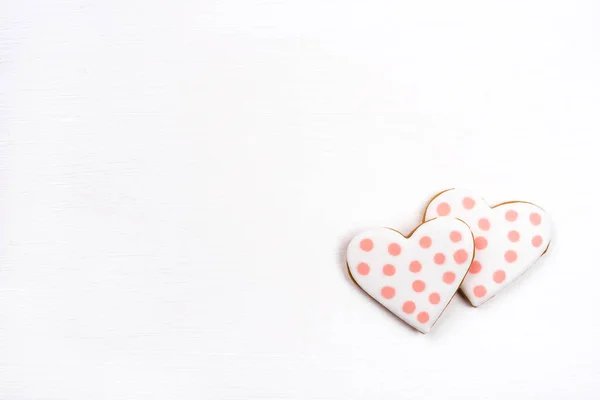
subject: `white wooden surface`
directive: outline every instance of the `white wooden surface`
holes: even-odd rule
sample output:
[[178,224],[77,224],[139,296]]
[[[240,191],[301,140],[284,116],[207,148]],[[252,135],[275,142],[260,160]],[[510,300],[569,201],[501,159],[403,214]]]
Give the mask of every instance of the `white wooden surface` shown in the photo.
[[[299,1],[33,1],[1,0],[0,5],[0,398],[8,400],[235,399],[597,399],[600,395],[600,267],[598,263],[600,90],[600,6],[595,1]],[[367,298],[345,277],[342,250],[352,234],[368,226],[389,225],[408,233],[416,224],[430,195],[452,186],[475,188],[492,203],[515,199],[536,201],[553,214],[557,234],[549,256],[516,284],[480,309],[471,309],[461,297],[455,299],[429,336],[418,335]]]

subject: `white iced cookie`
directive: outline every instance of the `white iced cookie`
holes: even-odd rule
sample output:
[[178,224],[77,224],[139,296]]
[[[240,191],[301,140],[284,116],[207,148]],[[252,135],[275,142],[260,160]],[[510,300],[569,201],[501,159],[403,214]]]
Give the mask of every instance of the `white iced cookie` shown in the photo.
[[424,220],[445,216],[455,217],[467,222],[475,238],[475,257],[468,274],[462,284],[461,289],[473,306],[477,307],[495,295],[521,275],[544,254],[550,244],[551,227],[550,220],[546,212],[536,205],[526,202],[514,201],[503,203],[490,208],[482,198],[468,191],[460,189],[450,189],[439,194],[431,200],[425,212]]
[[357,285],[394,314],[419,331],[427,333],[443,311],[459,287],[472,261],[474,252],[474,242],[472,234],[467,225],[458,219],[445,217],[435,219],[419,226],[408,238],[390,228],[377,228],[363,232],[354,237],[348,246],[347,253],[347,264],[349,272]]

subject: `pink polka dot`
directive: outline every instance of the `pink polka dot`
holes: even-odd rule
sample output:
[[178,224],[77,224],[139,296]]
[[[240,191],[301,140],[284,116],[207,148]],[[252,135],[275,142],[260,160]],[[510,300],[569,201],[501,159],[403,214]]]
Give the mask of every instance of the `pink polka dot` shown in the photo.
[[487,292],[486,288],[482,285],[479,285],[474,288],[474,295],[479,298],[483,297],[485,296]]
[[488,243],[485,237],[479,236],[480,237],[475,238],[475,245],[476,249],[481,250],[485,249],[487,247]]
[[479,261],[473,261],[470,267],[469,272],[472,274],[476,274],[480,272],[482,268],[482,267]]
[[537,213],[531,213],[529,217],[531,223],[536,226],[541,224],[541,215]]
[[386,286],[381,289],[381,294],[384,298],[389,299],[393,298],[395,295],[395,290],[394,288],[389,286]]
[[388,251],[390,255],[394,256],[398,256],[401,252],[401,248],[399,244],[395,243],[391,243],[388,247]]
[[455,281],[456,277],[454,273],[449,271],[443,274],[443,279],[444,283],[449,284],[453,283]]
[[403,303],[402,309],[405,313],[410,314],[414,312],[416,308],[416,306],[414,302],[410,301],[407,301]]
[[468,257],[468,253],[463,249],[460,249],[456,251],[453,256],[454,259],[457,264],[462,264],[467,261]]
[[472,198],[468,197],[464,197],[466,198],[463,198],[462,203],[464,208],[469,210],[473,208],[475,204],[475,202]]
[[436,292],[434,292],[430,294],[428,298],[430,303],[435,305],[439,303],[440,301],[440,295]]
[[445,202],[441,202],[437,207],[437,214],[440,216],[446,216],[450,214],[451,208],[449,204]]
[[511,242],[515,242],[519,241],[520,237],[520,236],[519,232],[513,230],[508,233],[508,238]]
[[368,239],[363,239],[360,243],[360,247],[362,250],[367,252],[372,250],[374,245],[372,240],[367,238]]
[[419,240],[420,247],[425,249],[430,247],[432,243],[431,237],[425,236]]
[[516,220],[518,216],[517,212],[513,210],[510,210],[505,213],[505,219],[508,221],[512,222]]
[[421,271],[422,267],[421,263],[417,260],[413,260],[409,265],[409,270],[414,273]]
[[424,323],[423,324],[429,321],[429,314],[426,312],[421,312],[417,315],[417,319],[420,323]]
[[425,284],[423,281],[419,280],[415,280],[412,284],[412,287],[415,292],[421,292],[425,290]]
[[506,251],[504,255],[505,260],[509,263],[512,263],[516,261],[517,259],[517,254],[515,251],[511,250],[507,251]]
[[434,260],[435,264],[440,265],[444,264],[445,260],[445,255],[442,253],[436,253],[434,256]]
[[494,281],[499,284],[503,282],[504,281],[506,277],[506,273],[502,270],[498,270],[494,272],[493,277]]
[[533,237],[531,242],[534,247],[536,247],[536,248],[541,246],[543,241],[542,237],[539,235],[537,235]]
[[481,218],[478,222],[478,226],[481,230],[488,231],[490,228],[490,224],[489,220],[485,218]]
[[357,269],[357,270],[360,275],[367,275],[370,271],[370,266],[366,263],[362,262],[358,264]]
[[388,276],[392,276],[395,274],[396,270],[395,266],[390,264],[386,264],[385,266],[384,264],[383,271],[384,275]]
[[450,240],[455,243],[461,241],[462,237],[461,233],[457,231],[452,231],[450,234]]

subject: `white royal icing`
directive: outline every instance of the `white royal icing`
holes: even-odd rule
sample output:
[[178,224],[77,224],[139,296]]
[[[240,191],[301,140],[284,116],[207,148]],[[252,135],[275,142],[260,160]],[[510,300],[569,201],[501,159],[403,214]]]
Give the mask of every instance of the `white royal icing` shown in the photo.
[[363,232],[354,237],[348,246],[347,253],[348,269],[354,280],[365,292],[407,323],[423,333],[427,333],[443,311],[457,290],[468,269],[473,258],[474,248],[473,236],[467,225],[458,219],[443,217],[422,224],[407,238],[390,228],[377,228]]
[[468,224],[475,238],[475,259],[461,287],[462,292],[476,308],[495,295],[526,271],[546,250],[550,242],[551,226],[548,214],[538,206],[525,202],[509,202],[490,208],[482,198],[468,191],[460,189],[450,189],[436,196],[427,207],[425,214],[425,220],[442,216],[449,216],[459,218]]

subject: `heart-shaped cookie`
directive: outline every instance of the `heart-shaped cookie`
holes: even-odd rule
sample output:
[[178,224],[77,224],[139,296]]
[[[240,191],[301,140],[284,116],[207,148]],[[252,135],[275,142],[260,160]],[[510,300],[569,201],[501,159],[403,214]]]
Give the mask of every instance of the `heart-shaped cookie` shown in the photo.
[[544,254],[550,244],[551,228],[550,219],[545,211],[532,203],[517,201],[506,202],[493,207],[488,206],[482,198],[469,191],[458,189],[450,189],[439,194],[431,200],[425,211],[424,221],[445,215],[455,217],[467,222],[475,238],[475,257],[470,269],[460,288],[474,307],[478,307],[520,276]]
[[472,261],[474,252],[474,240],[471,232],[465,223],[457,219],[444,217],[431,220],[421,225],[407,237],[389,228],[377,228],[363,232],[354,237],[348,246],[347,253],[347,265],[354,282],[368,294],[397,316],[422,333],[427,333],[443,311],[459,287]]

